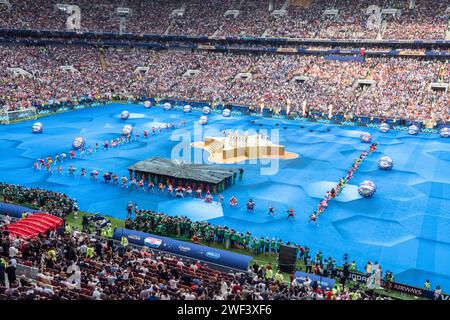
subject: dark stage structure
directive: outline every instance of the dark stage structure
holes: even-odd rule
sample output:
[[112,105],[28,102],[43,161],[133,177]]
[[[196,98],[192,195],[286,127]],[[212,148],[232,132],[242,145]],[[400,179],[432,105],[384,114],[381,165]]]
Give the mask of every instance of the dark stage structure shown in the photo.
[[170,183],[173,187],[189,185],[195,189],[199,187],[205,190],[214,190],[221,192],[235,183],[237,175],[242,175],[242,169],[222,167],[214,165],[198,164],[189,163],[179,160],[173,160],[164,158],[154,157],[136,163],[128,168],[130,175],[138,180],[144,179],[146,182],[151,181],[156,185],[160,183],[166,184]]

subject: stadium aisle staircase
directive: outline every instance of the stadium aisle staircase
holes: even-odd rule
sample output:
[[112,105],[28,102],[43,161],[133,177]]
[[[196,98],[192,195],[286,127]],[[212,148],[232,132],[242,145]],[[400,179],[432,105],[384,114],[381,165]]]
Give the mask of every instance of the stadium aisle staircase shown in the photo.
[[440,67],[438,74],[438,82],[442,82],[444,81],[445,73],[446,68],[448,64],[448,61],[444,61],[446,62]]
[[168,35],[170,32],[172,28],[175,24],[176,18],[172,18],[170,21],[170,22],[168,26],[164,32],[164,35]]
[[447,24],[447,28],[445,34],[445,40],[450,41],[450,16]]
[[382,40],[384,36],[384,34],[387,28],[388,22],[388,21],[383,19],[381,23],[381,25],[376,37],[376,40]]
[[366,80],[372,80],[373,78],[373,76],[375,72],[375,70],[378,64],[378,62],[376,62],[372,64],[365,77]]
[[103,70],[106,70],[107,68],[107,64],[105,58],[103,49],[99,49],[98,54],[101,66]]
[[207,151],[211,154],[215,152],[220,152],[223,148],[223,144],[217,141],[213,141],[207,149]]

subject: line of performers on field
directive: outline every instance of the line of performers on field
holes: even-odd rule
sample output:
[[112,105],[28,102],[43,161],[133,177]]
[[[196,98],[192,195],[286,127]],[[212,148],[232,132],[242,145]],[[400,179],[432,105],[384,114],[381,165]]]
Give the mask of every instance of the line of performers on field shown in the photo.
[[[33,165],[34,171],[40,171],[43,167],[48,173],[53,173],[52,165],[57,165],[56,172],[62,176],[63,171],[61,164],[67,160],[73,160],[76,156],[76,152],[72,149],[67,154],[65,153],[58,154],[53,157],[49,156],[46,158],[39,158]],[[106,151],[112,148],[115,148],[128,143],[132,142],[132,135],[131,133],[127,135],[122,135],[109,141],[108,139],[103,142],[103,147],[101,147],[99,143],[95,143],[94,147],[89,146],[86,150],[83,146],[78,152],[79,157],[82,157],[96,153],[102,150]],[[185,125],[185,121],[182,120],[176,125],[174,121],[165,124],[163,128],[162,126],[153,126],[151,130],[153,136],[164,131],[164,127],[168,131],[177,127],[181,127]],[[68,169],[69,176],[74,176],[77,169],[71,166]],[[134,133],[134,141],[138,141],[140,137],[140,133],[136,130]],[[149,130],[143,130],[143,138],[149,138]],[[96,179],[98,172],[94,170],[90,173],[92,178]],[[86,176],[86,172],[85,169],[81,169],[81,176]]]
[[340,195],[347,183],[349,181],[353,178],[354,174],[359,168],[360,164],[365,160],[367,156],[375,151],[377,147],[378,143],[376,142],[372,144],[366,151],[362,152],[360,156],[354,160],[354,162],[351,167],[348,171],[346,176],[340,179],[338,183],[335,188],[333,188],[327,192],[323,200],[320,201],[318,205],[317,211],[314,211],[309,218],[308,223],[313,222],[318,226],[317,218],[328,208],[328,204],[329,200],[333,199]]

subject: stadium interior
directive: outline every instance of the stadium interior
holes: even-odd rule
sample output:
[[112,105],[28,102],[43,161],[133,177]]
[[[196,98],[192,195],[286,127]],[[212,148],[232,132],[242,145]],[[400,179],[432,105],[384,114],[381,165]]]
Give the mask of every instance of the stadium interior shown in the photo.
[[[0,300],[450,300],[450,163],[450,0],[0,0],[0,211]],[[143,168],[136,165],[155,156],[160,161]],[[282,261],[290,248],[294,251],[294,263]]]

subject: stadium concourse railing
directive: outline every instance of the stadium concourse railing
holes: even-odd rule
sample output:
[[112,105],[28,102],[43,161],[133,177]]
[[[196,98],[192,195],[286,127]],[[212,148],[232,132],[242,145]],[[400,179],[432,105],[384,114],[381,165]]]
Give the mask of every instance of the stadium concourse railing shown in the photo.
[[[165,254],[169,256],[183,259],[183,261],[199,261],[205,265],[209,266],[212,269],[228,273],[242,273],[246,271],[237,269],[227,266],[200,259],[194,258],[190,256],[169,252],[164,250],[151,247],[141,246],[136,244],[128,243],[128,247],[139,250],[146,249],[150,251],[158,252],[160,254]],[[88,234],[80,231],[72,231],[71,234],[76,234],[86,236],[92,239],[103,241],[112,241],[115,245],[120,246],[122,245],[120,240],[118,240],[111,238],[106,238],[93,233]],[[18,265],[17,272],[25,276],[30,275],[34,279],[38,272],[37,268],[25,265],[21,260],[22,263],[18,263]]]
[[[249,115],[255,117],[269,117],[282,120],[309,121],[325,124],[333,124],[347,126],[361,126],[375,128],[379,128],[381,123],[386,123],[390,125],[391,129],[401,131],[407,131],[410,125],[417,125],[421,133],[426,133],[439,134],[439,130],[444,127],[449,127],[450,123],[437,123],[431,128],[427,127],[422,121],[416,121],[405,119],[393,119],[381,117],[372,117],[343,114],[336,114],[329,118],[327,113],[312,111],[306,116],[303,116],[299,113],[294,111],[287,115],[283,109],[280,114],[276,114],[269,108],[265,108],[262,113],[258,112],[255,108],[231,103],[214,103],[207,101],[191,101],[179,100],[171,98],[145,97],[133,97],[122,95],[114,95],[107,98],[99,98],[95,99],[88,97],[83,97],[77,101],[56,102],[50,100],[48,104],[42,105],[33,103],[32,105],[36,107],[38,116],[43,116],[61,112],[73,111],[74,110],[106,106],[112,103],[142,104],[146,101],[150,101],[152,105],[157,107],[162,106],[165,102],[171,103],[174,109],[180,109],[187,104],[191,105],[194,111],[201,111],[203,107],[207,106],[212,108],[212,113],[221,113],[224,108],[229,108],[234,115]],[[11,122],[20,121],[20,113],[16,113],[18,119],[10,119]]]
[[[119,35],[112,33],[93,33],[89,32],[81,33],[50,31],[14,30],[4,30],[0,40],[0,44],[45,45],[66,45],[69,38],[69,45],[100,46],[123,46],[143,47],[158,50],[189,50],[212,51],[220,52],[286,54],[337,56],[351,56],[360,62],[360,47],[369,46],[368,50],[364,50],[364,55],[376,57],[383,56],[418,57],[438,59],[449,59],[450,51],[446,51],[450,46],[450,41],[417,41],[365,40],[306,39],[259,38],[241,37],[202,37],[180,36],[148,35],[139,36],[132,34]],[[333,47],[324,49],[318,48],[311,49],[295,46],[309,46],[307,45]],[[370,46],[384,47],[384,49],[370,50]],[[341,49],[341,47],[352,47],[349,49]]]
[[419,46],[425,46],[437,48],[448,48],[450,44],[450,40],[422,40],[418,39],[414,40],[370,39],[350,39],[328,38],[299,38],[277,37],[239,36],[215,36],[169,35],[157,34],[125,33],[121,34],[112,32],[96,32],[74,31],[40,30],[0,28],[0,32],[3,37],[13,36],[16,37],[37,37],[81,39],[93,39],[97,40],[105,39],[128,40],[151,41],[167,42],[176,41],[182,41],[196,43],[208,43],[212,42],[223,43],[262,44],[284,45],[288,44],[297,45],[306,45],[329,44],[367,46],[381,46],[385,45],[397,47],[406,47],[415,48]]

